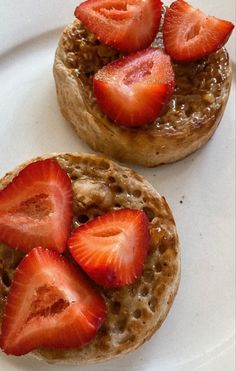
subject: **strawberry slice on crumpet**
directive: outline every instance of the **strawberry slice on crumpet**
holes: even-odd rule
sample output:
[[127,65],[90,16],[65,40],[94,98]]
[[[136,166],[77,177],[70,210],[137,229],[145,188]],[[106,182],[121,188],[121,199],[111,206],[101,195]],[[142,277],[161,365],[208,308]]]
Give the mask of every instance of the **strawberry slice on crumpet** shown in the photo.
[[47,248],[56,250],[61,253],[66,247],[66,242],[70,233],[73,214],[73,207],[72,188],[70,179],[66,172],[61,168],[57,162],[49,159],[34,162],[25,167],[5,188],[0,191],[0,241],[14,248],[27,252],[33,248],[41,245]]
[[172,59],[178,62],[190,62],[201,58],[221,48],[227,41],[234,27],[232,23],[226,20],[219,19],[212,16],[208,16],[198,9],[194,8],[186,2],[182,0],[177,0],[167,9],[164,20],[163,31],[163,39],[166,53],[170,55]]
[[155,48],[149,48],[121,58],[112,62],[101,69],[95,74],[93,82],[94,92],[101,111],[107,115],[114,122],[120,125],[130,127],[136,127],[151,123],[156,119],[170,99],[174,90],[174,74],[170,58],[163,50]]
[[68,242],[70,252],[76,261],[89,276],[97,283],[106,287],[113,287],[118,288],[132,283],[141,275],[145,259],[148,251],[149,243],[149,237],[148,220],[146,215],[142,210],[124,209],[112,211],[97,217],[76,229],[73,233]]
[[74,265],[68,262],[65,258],[54,251],[39,247],[31,250],[23,259],[16,270],[11,288],[9,292],[5,309],[2,325],[2,332],[0,336],[0,346],[6,354],[21,355],[42,347],[59,348],[67,348],[78,347],[90,341],[96,334],[106,316],[107,312],[105,302],[98,292],[92,287],[82,273],[77,270]]
[[125,53],[128,53],[143,49],[149,46],[154,40],[159,28],[161,16],[162,2],[159,0],[87,0],[78,6],[75,11],[75,16],[87,27],[89,31],[95,34],[101,43],[108,45]]

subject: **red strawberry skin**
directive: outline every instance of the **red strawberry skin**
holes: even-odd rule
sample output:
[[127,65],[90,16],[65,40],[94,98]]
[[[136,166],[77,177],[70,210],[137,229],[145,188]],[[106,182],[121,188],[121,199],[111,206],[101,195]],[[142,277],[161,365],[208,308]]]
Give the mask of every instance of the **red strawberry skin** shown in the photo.
[[144,50],[116,60],[105,66],[95,74],[93,82],[94,92],[99,106],[102,112],[106,114],[111,120],[119,125],[129,127],[136,127],[151,123],[159,116],[163,108],[168,102],[173,93],[174,87],[174,74],[169,56],[164,53],[161,49],[149,48]]
[[106,287],[113,287],[118,288],[132,283],[141,275],[145,259],[148,251],[149,243],[149,239],[148,220],[146,215],[142,210],[122,209],[121,210],[109,212],[92,220],[76,229],[73,233],[68,242],[70,252],[76,261],[91,278],[97,283]]
[[39,247],[31,250],[23,259],[16,270],[13,282],[9,292],[2,324],[2,332],[0,338],[0,346],[6,354],[18,355],[22,355],[40,347],[59,348],[64,348],[79,347],[89,341],[94,337],[105,318],[107,311],[105,303],[103,299],[100,295],[89,283],[82,273],[81,273],[70,263],[63,257],[54,251]]
[[25,167],[4,189],[0,191],[0,241],[5,243],[14,248],[27,252],[34,247],[41,245],[47,248],[63,252],[66,246],[66,242],[70,232],[73,214],[73,205],[71,181],[66,172],[61,168],[57,162],[51,159],[47,159],[34,162]]
[[218,19],[212,16],[208,16],[199,10],[192,7],[186,2],[182,0],[177,0],[171,4],[170,8],[167,8],[166,14],[164,20],[163,33],[163,37],[166,53],[170,55],[172,59],[178,62],[190,62],[201,58],[221,48],[227,41],[232,32],[234,25],[229,21]]
[[158,31],[161,17],[162,2],[158,0],[88,0],[78,6],[75,11],[75,15],[91,32],[95,34],[102,43],[117,49],[125,53],[129,53],[146,48],[152,43]]

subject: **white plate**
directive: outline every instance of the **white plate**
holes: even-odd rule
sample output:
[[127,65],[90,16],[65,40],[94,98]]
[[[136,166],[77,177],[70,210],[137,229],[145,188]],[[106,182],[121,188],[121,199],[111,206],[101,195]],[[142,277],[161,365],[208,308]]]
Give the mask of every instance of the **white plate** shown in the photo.
[[[161,194],[165,195],[175,215],[181,243],[182,255],[182,277],[179,291],[169,316],[161,328],[150,341],[134,352],[121,359],[98,365],[79,368],[83,371],[100,370],[179,371],[199,370],[234,371],[234,305],[234,164],[235,82],[234,78],[230,98],[221,124],[212,140],[203,148],[188,158],[178,163],[153,169],[135,168],[153,184]],[[29,0],[0,0],[1,27],[0,34],[0,82],[0,176],[20,163],[37,155],[57,151],[92,151],[79,140],[75,133],[62,117],[58,108],[52,74],[53,56],[62,27],[72,20],[76,1],[50,0],[33,1]],[[38,369],[38,371],[55,370],[74,370],[78,368],[62,366],[50,366],[32,359],[28,356],[20,358],[8,357],[0,353],[0,369],[5,371]],[[209,13],[235,22],[235,0],[214,0],[208,2],[195,0],[194,5]],[[227,45],[232,61],[232,65],[235,72],[235,31]]]

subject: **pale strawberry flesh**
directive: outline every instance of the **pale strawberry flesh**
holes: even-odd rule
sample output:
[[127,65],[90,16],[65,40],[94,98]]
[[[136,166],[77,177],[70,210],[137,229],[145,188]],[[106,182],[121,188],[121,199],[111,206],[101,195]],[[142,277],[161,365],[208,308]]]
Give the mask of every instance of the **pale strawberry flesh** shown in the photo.
[[101,42],[125,53],[128,53],[146,48],[151,44],[155,37],[159,28],[161,15],[162,3],[160,0],[87,0],[78,6],[75,11],[75,16],[88,28],[90,32],[94,33]]
[[195,9],[186,2],[182,0],[177,0],[167,9],[164,20],[163,33],[163,39],[166,52],[177,62],[190,62],[201,58],[221,48],[227,41],[234,27],[234,25],[229,21],[218,19],[212,16],[208,16],[198,9]]
[[92,287],[85,276],[63,257],[54,251],[39,247],[31,250],[29,254],[25,256],[17,268],[12,285],[9,292],[5,309],[2,325],[2,332],[0,338],[0,346],[6,354],[21,355],[42,347],[57,348],[67,348],[78,347],[90,341],[96,334],[106,316],[107,312],[106,306],[104,301],[100,294]]
[[47,159],[34,162],[25,167],[4,189],[0,191],[0,241],[5,243],[11,247],[27,252],[34,247],[41,245],[58,251],[63,252],[66,246],[66,242],[70,232],[73,215],[73,199],[71,182],[69,177],[65,171],[61,168],[57,162],[51,159]]
[[93,83],[95,95],[100,109],[104,113],[115,123],[122,126],[132,127],[136,127],[151,123],[156,119],[170,99],[173,93],[174,87],[174,74],[170,59],[161,49],[150,48],[143,51],[135,53],[117,60],[105,66],[95,74]]
[[148,220],[146,215],[142,210],[123,209],[109,212],[90,221],[76,229],[73,233],[68,242],[70,252],[76,261],[89,276],[98,284],[108,287],[121,287],[132,283],[141,275],[148,250],[149,244],[149,239]]

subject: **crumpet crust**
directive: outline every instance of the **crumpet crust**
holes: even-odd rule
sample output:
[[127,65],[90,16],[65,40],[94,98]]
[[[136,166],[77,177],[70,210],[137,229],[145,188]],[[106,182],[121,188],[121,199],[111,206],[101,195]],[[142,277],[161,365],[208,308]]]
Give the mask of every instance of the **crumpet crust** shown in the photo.
[[[108,307],[108,317],[102,326],[97,335],[90,343],[78,349],[65,350],[61,349],[42,349],[32,354],[38,358],[42,358],[48,362],[77,363],[100,362],[120,356],[135,349],[151,337],[154,332],[161,326],[169,311],[177,291],[180,275],[180,256],[177,232],[172,214],[164,198],[141,176],[132,170],[121,166],[103,157],[93,155],[72,153],[46,155],[29,161],[31,162],[44,158],[54,158],[70,176],[74,193],[74,228],[90,219],[107,211],[122,208],[144,209],[148,217],[150,232],[150,247],[142,275],[134,284],[118,289],[108,289],[96,286],[105,299]],[[2,317],[7,293],[16,267],[24,254],[0,244],[0,320]],[[29,162],[28,161],[3,177],[0,182],[0,187],[4,188]]]
[[[75,129],[80,138],[90,146],[94,151],[99,152],[122,162],[129,162],[151,167],[166,163],[170,163],[182,159],[195,151],[205,144],[213,135],[222,117],[229,94],[231,82],[231,71],[227,51],[223,48],[200,61],[185,65],[173,64],[176,78],[176,85],[174,95],[160,118],[152,124],[137,129],[121,127],[113,123],[100,111],[93,93],[92,85],[88,86],[87,69],[98,61],[100,51],[95,41],[88,43],[86,37],[81,37],[81,25],[79,21],[75,21],[64,30],[57,49],[53,68],[59,105],[63,116]],[[105,50],[113,59],[118,57],[112,49]],[[162,46],[161,36],[156,40],[157,46]],[[84,44],[86,44],[86,50],[83,55]]]

